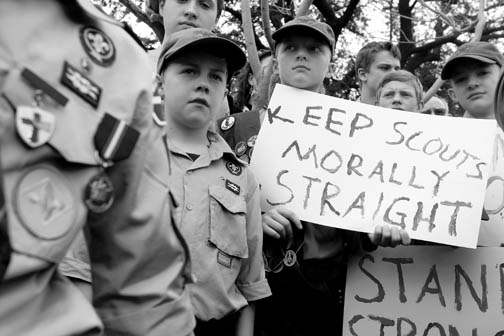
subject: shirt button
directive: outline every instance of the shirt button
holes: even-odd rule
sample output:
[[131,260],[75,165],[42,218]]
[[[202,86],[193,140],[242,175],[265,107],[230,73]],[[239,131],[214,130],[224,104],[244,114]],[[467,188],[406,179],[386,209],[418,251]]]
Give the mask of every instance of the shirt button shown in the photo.
[[193,172],[194,171],[187,171],[187,175],[191,175]]
[[189,211],[193,210],[192,209],[192,207],[189,203],[187,206],[186,204],[186,209]]

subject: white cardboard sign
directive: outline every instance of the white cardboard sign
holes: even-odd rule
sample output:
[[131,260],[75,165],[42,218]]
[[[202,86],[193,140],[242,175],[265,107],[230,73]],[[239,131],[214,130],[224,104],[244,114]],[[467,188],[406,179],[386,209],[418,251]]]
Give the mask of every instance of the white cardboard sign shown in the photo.
[[450,336],[504,336],[504,248],[479,248],[474,250],[449,247],[425,246],[405,246],[392,249],[383,247],[372,253],[363,253],[352,258],[349,264],[345,297],[343,336],[366,336],[370,335],[399,336],[439,335]]
[[355,231],[371,232],[377,224],[397,225],[407,230],[412,238],[472,248],[476,246],[492,147],[496,129],[494,121],[433,116],[381,108],[318,94],[277,84],[273,94],[254,149],[251,165],[261,185],[263,210],[273,206],[282,205],[296,212],[302,220]]

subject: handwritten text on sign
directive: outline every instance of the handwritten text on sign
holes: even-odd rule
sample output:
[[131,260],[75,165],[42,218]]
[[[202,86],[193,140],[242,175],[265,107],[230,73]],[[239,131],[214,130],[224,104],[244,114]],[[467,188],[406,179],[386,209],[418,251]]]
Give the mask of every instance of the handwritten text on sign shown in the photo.
[[262,186],[263,207],[282,205],[294,210],[303,220],[356,231],[369,232],[378,224],[396,225],[407,230],[412,238],[468,247],[476,246],[492,143],[495,131],[495,121],[439,117],[386,109],[277,85],[256,143],[251,165]]
[[343,336],[356,336],[378,335],[387,336],[414,336],[429,335],[460,336],[464,335],[481,336],[504,336],[504,248],[455,249],[451,247],[417,246],[409,246],[392,249],[380,249],[373,253],[354,257],[349,265],[345,298]]

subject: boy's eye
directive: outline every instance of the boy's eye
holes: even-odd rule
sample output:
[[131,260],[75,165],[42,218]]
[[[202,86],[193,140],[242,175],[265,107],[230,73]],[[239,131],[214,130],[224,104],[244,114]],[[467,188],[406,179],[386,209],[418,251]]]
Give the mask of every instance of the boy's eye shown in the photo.
[[221,81],[223,80],[223,76],[222,76],[218,74],[212,74],[211,77],[211,79],[215,80],[220,82]]
[[315,46],[310,49],[314,52],[319,52],[321,51],[321,47],[319,46]]
[[180,71],[184,74],[186,74],[191,75],[195,73],[195,70],[191,68],[185,68]]
[[394,96],[394,92],[386,92],[384,95],[384,96],[389,98]]
[[200,4],[200,6],[206,9],[208,9],[212,8],[212,2],[210,1],[201,1]]

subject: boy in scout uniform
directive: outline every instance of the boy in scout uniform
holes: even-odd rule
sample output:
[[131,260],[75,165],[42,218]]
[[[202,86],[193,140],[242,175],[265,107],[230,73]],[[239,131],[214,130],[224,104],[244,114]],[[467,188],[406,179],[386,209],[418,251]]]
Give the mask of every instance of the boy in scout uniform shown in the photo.
[[[153,151],[149,143],[154,136],[150,115],[150,72],[146,55],[121,26],[101,13],[87,1],[24,0],[0,0],[0,63],[1,169],[6,213],[0,221],[7,231],[11,247],[10,260],[0,285],[0,335],[100,335],[104,328],[106,335],[168,335],[173,332],[178,335],[190,334],[193,325],[188,298],[183,287],[187,277],[186,248],[176,228],[170,224],[170,201],[165,175],[158,176],[167,169],[161,164],[144,167],[146,150]],[[82,227],[86,228],[93,280],[93,307],[68,279],[59,272],[58,265]]]
[[[385,226],[377,226],[373,234],[362,234],[300,221],[295,212],[283,207],[276,207],[263,214],[263,228],[265,235],[265,255],[267,260],[268,280],[271,286],[273,295],[262,302],[258,308],[258,326],[267,335],[339,335],[342,330],[346,265],[349,256],[361,248],[372,250],[378,245],[387,246],[395,246],[401,243],[409,244],[409,237],[405,231]],[[314,92],[320,92],[324,77],[329,69],[335,43],[334,33],[330,26],[307,16],[301,16],[289,22],[272,34],[275,44],[275,60],[278,65],[279,76],[282,84]]]
[[383,78],[378,87],[376,101],[376,105],[387,108],[412,112],[420,112],[423,108],[423,87],[417,76],[408,71],[404,70],[397,70],[386,74]]
[[226,84],[232,73],[244,65],[246,56],[237,45],[204,29],[194,28],[172,33],[163,43],[157,69],[162,81],[165,98],[164,107],[167,118],[166,133],[166,146],[170,153],[170,185],[179,206],[174,212],[175,219],[188,243],[196,282],[188,286],[192,304],[197,320],[195,335],[253,335],[254,302],[271,294],[265,275],[262,254],[262,231],[258,184],[245,163],[239,160],[221,137],[209,129],[225,97]]

